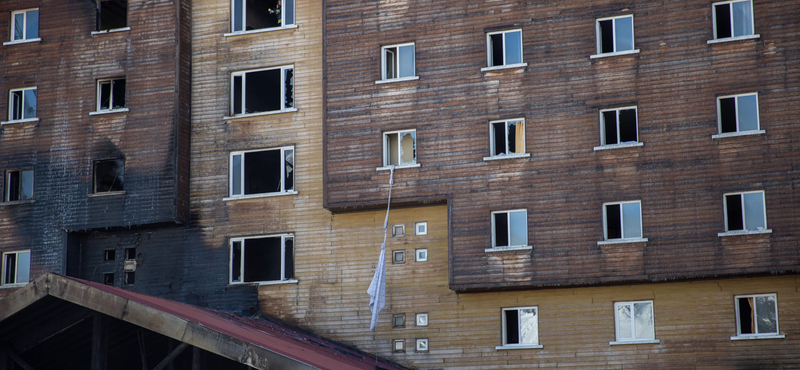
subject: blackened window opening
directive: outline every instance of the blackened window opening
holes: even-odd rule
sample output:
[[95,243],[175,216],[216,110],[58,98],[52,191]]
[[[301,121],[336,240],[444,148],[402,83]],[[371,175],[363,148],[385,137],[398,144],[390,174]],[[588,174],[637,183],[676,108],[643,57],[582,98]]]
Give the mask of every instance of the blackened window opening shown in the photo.
[[242,282],[241,269],[242,256],[241,249],[242,241],[236,241],[232,243],[231,264],[231,278],[232,282]]
[[601,37],[601,53],[609,53],[614,52],[614,45],[613,24],[613,20],[605,20],[599,22],[600,31]]
[[284,108],[290,108],[294,107],[293,92],[293,69],[285,69],[284,88]]
[[735,97],[719,99],[720,111],[720,123],[721,133],[728,133],[737,131],[736,117],[736,108]]
[[99,81],[100,96],[99,99],[100,101],[99,110],[105,110],[125,108],[126,104],[125,99],[126,83],[126,79],[114,79],[116,80]]
[[98,21],[97,22],[98,31],[123,28],[127,27],[127,0],[100,0],[97,12]]
[[280,69],[269,70],[247,73],[245,79],[245,113],[252,113],[281,110],[280,83]]
[[253,194],[281,192],[281,168],[282,162],[280,150],[271,150],[269,151],[249,152],[245,154],[244,177],[245,175],[245,194]]
[[269,281],[281,280],[281,237],[275,237],[269,238],[248,239],[245,241],[244,276],[244,282]]
[[732,30],[731,23],[730,11],[731,3],[715,5],[716,35],[717,38],[728,38],[732,36],[731,31]]
[[622,238],[621,229],[620,207],[619,203],[614,205],[606,205],[606,210],[607,239],[618,239]]
[[125,272],[124,277],[124,284],[131,285],[135,284],[135,272],[131,271],[127,271],[129,272]]
[[494,140],[495,152],[491,154],[495,155],[506,154],[506,138],[505,133],[506,127],[506,122],[497,122],[493,123],[494,135]]
[[726,195],[726,203],[728,230],[744,230],[742,204],[742,198],[741,194],[737,194],[733,195]]
[[291,279],[294,277],[293,272],[293,238],[286,238],[284,248],[285,248],[284,255],[284,279]]
[[739,298],[738,297],[740,330],[741,334],[755,334],[755,324],[753,306],[753,297],[746,297],[744,298]]
[[491,50],[492,62],[490,66],[500,66],[504,65],[503,39],[503,34],[501,33],[490,35],[491,43]]
[[5,273],[3,283],[6,284],[11,284],[16,283],[16,270],[17,253],[9,253],[5,255],[5,259],[4,263]]
[[637,132],[636,115],[636,111],[632,109],[619,110],[619,129],[620,141],[621,143],[630,142],[634,142],[638,141]]
[[509,246],[508,223],[508,213],[494,213],[495,221],[495,246],[500,247]]
[[104,273],[103,276],[103,283],[106,285],[114,285],[114,273]]
[[124,160],[119,159],[117,160],[98,161],[95,165],[95,193],[118,191],[124,191]]
[[104,260],[107,261],[114,261],[115,259],[115,250],[111,249],[109,250],[105,250],[104,253]]
[[506,344],[519,344],[519,325],[518,310],[505,310],[506,318]]
[[617,137],[617,122],[616,111],[607,111],[603,113],[604,125],[605,133],[606,145],[618,144]]
[[13,201],[20,200],[21,186],[20,171],[8,171],[8,179],[6,183],[8,187],[7,196],[6,201]]
[[136,248],[126,248],[125,251],[125,256],[126,260],[132,260],[136,259]]

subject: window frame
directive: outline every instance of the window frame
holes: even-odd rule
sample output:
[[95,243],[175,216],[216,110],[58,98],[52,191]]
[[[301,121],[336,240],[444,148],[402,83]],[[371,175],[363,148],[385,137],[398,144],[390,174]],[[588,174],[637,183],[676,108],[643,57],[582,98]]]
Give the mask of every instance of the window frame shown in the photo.
[[[635,29],[634,14],[626,14],[624,15],[600,18],[595,19],[596,37],[596,54],[590,56],[590,59],[612,56],[631,54],[639,53],[641,51],[636,48],[635,39]],[[631,18],[631,50],[618,50],[617,45],[617,19],[621,19],[624,18]],[[600,22],[612,20],[612,42],[613,52],[602,52],[602,36]]]
[[[230,98],[229,102],[230,106],[229,113],[231,115],[223,118],[227,119],[243,118],[262,115],[266,115],[297,111],[295,99],[294,64],[273,67],[236,71],[230,73]],[[277,110],[255,112],[251,113],[246,113],[246,74],[256,72],[270,71],[273,70],[280,70],[280,93],[281,101],[280,103],[281,109]],[[240,109],[242,113],[234,113],[235,109],[235,77],[242,77],[241,88],[241,105]],[[291,107],[287,108],[285,100],[286,96],[286,70],[292,70],[292,92],[291,96],[292,100]]]
[[[641,200],[635,200],[633,201],[627,201],[607,202],[602,204],[603,228],[603,240],[597,243],[598,245],[619,243],[646,242],[648,239],[644,237],[643,222],[642,209]],[[624,232],[625,228],[623,214],[623,205],[628,204],[632,204],[635,203],[639,205],[639,228],[641,235],[638,237],[625,237]],[[616,238],[608,239],[608,213],[607,206],[620,205],[620,238]]]
[[[717,116],[717,134],[712,135],[712,139],[716,139],[735,136],[756,135],[764,134],[766,132],[761,128],[760,121],[760,106],[757,91],[752,93],[745,93],[719,96],[716,98]],[[756,129],[741,131],[740,126],[739,97],[755,96],[755,101]],[[734,99],[734,113],[736,121],[736,131],[722,133],[722,111],[721,100],[730,98]]]
[[427,221],[420,221],[414,223],[415,235],[427,235],[428,233],[427,229],[428,231]]
[[[379,167],[378,170],[385,170],[390,168],[393,164],[390,164],[391,158],[391,153],[389,153],[388,142],[388,135],[397,134],[398,138],[397,153],[398,163],[394,164],[395,168],[406,168],[421,167],[418,158],[417,131],[414,127],[414,129],[410,129],[387,131],[382,132],[382,167]],[[405,164],[401,164],[402,153],[399,151],[402,147],[400,135],[405,133],[413,133],[414,159],[412,163]]]
[[[615,108],[603,109],[599,110],[600,134],[600,145],[594,148],[594,150],[602,150],[624,148],[631,147],[644,146],[639,137],[638,106],[627,106]],[[636,142],[627,142],[623,143],[621,140],[620,127],[620,122],[619,118],[620,112],[627,110],[634,110],[635,120]],[[616,138],[617,142],[613,144],[608,144],[606,134],[606,122],[604,113],[613,111],[616,112]]]
[[[33,201],[33,197],[35,193],[34,189],[35,183],[35,173],[33,168],[24,168],[18,169],[6,170],[4,174],[3,202],[24,202]],[[11,178],[10,174],[13,172],[20,172],[20,188],[22,188],[22,179],[23,181],[22,172],[31,172],[30,197],[23,199],[16,199],[12,200],[10,197],[11,183]]]
[[[752,0],[730,0],[728,1],[724,1],[716,2],[711,4],[712,20],[712,33],[713,39],[708,41],[708,43],[714,43],[738,40],[757,38],[761,36],[755,33],[755,29],[754,8]],[[734,31],[735,27],[734,22],[734,17],[732,9],[732,3],[750,2],[750,24],[751,28],[749,34],[740,36],[734,36]],[[718,37],[717,16],[716,7],[727,3],[729,10],[730,32],[731,36],[722,38]]]
[[[512,119],[496,120],[490,121],[488,126],[489,128],[489,156],[483,158],[484,161],[517,158],[525,158],[530,157],[530,153],[527,152],[526,137],[526,132],[527,126],[524,118],[510,118]],[[523,153],[508,153],[510,152],[508,140],[509,132],[509,122],[518,122],[522,124],[523,130],[523,136],[521,141],[523,146]],[[506,149],[505,154],[495,154],[496,145],[494,125],[498,123],[504,123],[505,137],[505,145]],[[517,142],[519,139],[515,137]]]
[[[283,233],[276,234],[253,236],[229,238],[228,247],[229,270],[228,277],[228,285],[246,285],[250,284],[259,285],[269,285],[293,283],[299,282],[294,276],[290,278],[286,278],[286,240],[292,238],[292,264],[293,276],[295,271],[295,259],[296,241],[294,233]],[[241,242],[240,272],[243,280],[244,280],[245,270],[246,240],[259,239],[264,239],[267,238],[280,238],[281,259],[280,264],[281,270],[280,274],[281,280],[250,281],[233,281],[233,246],[235,242]]]
[[[96,110],[89,115],[97,114],[101,114],[121,112],[125,112],[129,111],[127,104],[127,93],[128,89],[127,80],[125,77],[113,78],[97,79],[96,84]],[[120,108],[114,108],[114,84],[118,81],[125,81],[125,91],[122,98],[123,100],[123,106]],[[101,85],[109,82],[109,108],[102,108],[102,90]]]
[[103,28],[102,6],[97,9],[95,30],[90,33],[93,35],[97,35],[101,34],[119,32],[124,31],[128,31],[132,28],[130,28],[129,20],[130,0],[125,0],[125,26],[121,27],[111,28]]
[[[521,349],[534,349],[543,348],[539,335],[539,311],[538,306],[526,306],[524,307],[509,307],[501,309],[501,341],[502,345],[496,346],[496,350]],[[521,330],[521,324],[519,319],[521,310],[528,310],[532,308],[535,312],[536,330],[536,344],[514,343],[508,343],[507,333],[508,327],[506,311],[517,311],[517,329],[518,337]]]
[[[755,294],[735,295],[734,298],[735,322],[736,328],[736,336],[729,337],[732,340],[772,339],[776,339],[785,338],[785,335],[780,334],[779,319],[779,307],[776,293],[766,293],[764,294]],[[774,297],[775,305],[775,333],[758,333],[758,324],[755,325],[755,329],[756,333],[747,334],[743,334],[741,328],[741,321],[739,300],[743,298],[753,298],[754,300],[759,297]],[[754,305],[752,314],[756,323],[758,320],[758,314],[757,305]]]
[[[30,277],[31,263],[31,258],[32,254],[30,249],[26,250],[15,250],[4,252],[0,255],[1,260],[0,263],[0,284],[1,287],[16,287],[23,286],[27,284],[31,281]],[[17,281],[17,275],[19,272],[19,254],[26,253],[28,254],[28,274],[27,281],[21,282]],[[14,282],[12,283],[7,282],[6,277],[7,272],[8,268],[6,261],[7,261],[6,256],[11,254],[16,255],[15,259]]]
[[[247,30],[247,5],[245,0],[231,0],[230,5],[230,32],[225,34],[225,36],[231,36],[243,34],[258,33],[293,28],[297,28],[297,17],[295,0],[282,0],[280,26],[262,28]],[[242,5],[242,18],[241,20],[242,30],[235,30],[236,22],[236,1],[241,1]],[[291,11],[293,19],[292,23],[288,24],[286,22],[286,13],[283,8],[286,1],[291,2]]]
[[[107,159],[95,160],[93,162],[92,172],[93,176],[93,183],[92,192],[89,196],[94,196],[115,195],[126,194],[125,185],[125,166],[126,158],[122,157],[118,158],[111,158]],[[98,172],[97,167],[99,163],[104,162],[110,162],[113,161],[122,161],[123,169],[123,173],[122,190],[111,190],[100,192],[98,190]]]
[[[39,122],[38,112],[39,113],[38,107],[39,103],[38,90],[38,86],[29,87],[17,88],[9,89],[7,110],[8,108],[7,117],[7,121],[0,122],[4,125],[9,124],[32,122]],[[34,117],[25,117],[25,111],[26,91],[34,91],[35,96]],[[14,93],[21,92],[21,100],[20,118],[16,119],[14,117]]]
[[[525,67],[528,65],[524,60],[524,45],[522,28],[516,28],[514,29],[509,29],[498,31],[486,32],[487,58],[487,67],[480,69],[483,71],[487,71],[501,69]],[[520,63],[507,64],[507,60],[508,56],[506,50],[506,34],[515,32],[519,32],[520,38],[520,42],[519,46],[520,50]],[[493,44],[491,40],[491,35],[502,34],[503,48],[502,50],[503,58],[502,64],[498,64],[494,63],[493,54]]]
[[415,262],[427,262],[428,260],[428,248],[416,248],[415,251]]
[[[401,81],[418,80],[419,77],[416,73],[416,46],[414,42],[404,43],[381,46],[381,78],[376,84]],[[412,46],[413,49],[412,54],[412,64],[413,75],[411,76],[399,77],[401,65],[400,47]],[[387,78],[388,73],[387,66],[387,49],[390,49],[394,47],[397,51],[395,56],[393,57],[394,61],[394,66],[397,71],[398,77],[391,78]]]
[[[256,198],[278,196],[299,194],[296,190],[296,178],[297,174],[296,165],[296,151],[294,145],[283,146],[270,148],[239,151],[230,152],[228,158],[229,169],[228,174],[228,196],[222,199],[226,201],[232,200]],[[247,153],[252,153],[270,151],[275,151],[280,150],[280,157],[284,164],[280,168],[280,178],[281,190],[276,192],[244,194],[246,186],[245,181],[245,162],[244,158]],[[293,182],[291,191],[286,189],[286,168],[285,164],[286,158],[286,152],[292,150],[293,166]],[[240,167],[240,194],[234,194],[234,184],[233,184],[235,168],[234,167],[234,157],[238,155],[241,156]]]
[[[36,42],[41,41],[39,26],[41,24],[40,19],[40,8],[29,8],[27,9],[23,9],[10,12],[10,18],[9,22],[10,28],[9,40],[2,44],[7,45],[31,42]],[[32,11],[37,11],[37,37],[28,38],[28,13]],[[21,39],[14,39],[15,36],[16,14],[24,14],[23,19],[23,27],[22,25],[23,34]]]
[[[761,190],[754,191],[749,191],[724,193],[722,198],[723,202],[723,212],[724,216],[723,220],[724,224],[724,232],[718,234],[718,236],[728,236],[750,234],[771,233],[772,231],[768,226],[767,222],[766,207],[766,202],[765,191]],[[743,198],[745,194],[755,194],[760,192],[761,196],[762,208],[762,214],[764,226],[763,229],[748,229],[746,223],[747,216],[745,212],[745,206]],[[742,229],[729,230],[729,215],[727,197],[735,195],[740,196],[741,211],[742,219]]]
[[[654,302],[653,300],[639,300],[637,301],[626,301],[614,302],[613,310],[615,327],[615,341],[610,342],[609,345],[632,344],[656,344],[660,343],[660,339],[656,339],[655,332],[656,331]],[[650,316],[653,322],[653,338],[636,338],[636,330],[635,307],[636,304],[641,304],[643,303],[649,303],[650,311]],[[631,326],[631,338],[620,338],[620,325],[618,312],[619,306],[628,305],[631,309],[630,328]]]
[[[493,211],[490,213],[491,231],[491,247],[486,250],[487,252],[494,251],[525,249],[532,249],[528,235],[529,230],[528,226],[527,209],[521,208],[523,209],[516,209]],[[525,234],[526,240],[524,245],[511,245],[511,226],[510,217],[511,213],[517,213],[520,212],[524,212],[525,218]],[[497,246],[497,232],[495,222],[495,214],[507,213],[507,230],[508,246]]]

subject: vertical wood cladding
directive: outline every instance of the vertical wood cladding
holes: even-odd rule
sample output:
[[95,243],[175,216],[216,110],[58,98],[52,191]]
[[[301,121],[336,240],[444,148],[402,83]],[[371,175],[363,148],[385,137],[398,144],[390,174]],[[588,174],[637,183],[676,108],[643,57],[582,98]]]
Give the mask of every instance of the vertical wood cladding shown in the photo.
[[[564,1],[552,2],[434,1],[416,2],[326,1],[325,58],[326,94],[326,207],[336,212],[383,206],[388,172],[374,170],[381,165],[381,132],[416,128],[418,168],[397,169],[393,196],[400,202],[422,203],[447,199],[452,203],[450,288],[464,290],[585,285],[798,271],[800,263],[797,246],[800,199],[796,196],[798,152],[791,137],[797,136],[796,108],[800,94],[799,31],[800,2],[753,0],[755,38],[708,44],[714,38],[710,1]],[[773,233],[731,237],[717,237],[724,230],[723,193],[764,190],[767,224]],[[758,93],[760,127],[765,134],[711,139],[718,132],[716,97],[744,93]],[[641,200],[643,233],[648,242],[597,246],[603,235],[602,203]],[[600,143],[599,109],[637,106],[640,146],[608,150],[594,150]],[[529,250],[486,253],[491,244],[490,211],[527,209]],[[635,48],[639,53],[590,59],[597,53],[595,19],[633,14]],[[531,157],[489,161],[489,121],[525,117],[526,148]],[[486,32],[521,28],[525,67],[487,71]],[[380,46],[415,42],[417,80],[380,84]]]

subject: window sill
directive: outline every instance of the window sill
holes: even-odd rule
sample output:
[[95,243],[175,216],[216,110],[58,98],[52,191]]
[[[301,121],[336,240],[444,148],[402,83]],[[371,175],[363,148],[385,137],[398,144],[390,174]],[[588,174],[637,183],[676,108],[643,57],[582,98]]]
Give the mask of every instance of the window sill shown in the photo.
[[289,26],[275,27],[265,28],[261,29],[244,31],[236,31],[228,33],[224,33],[223,36],[226,37],[238,36],[254,34],[284,30],[291,29],[296,29],[299,27],[296,25],[287,25]]
[[415,80],[419,80],[419,76],[414,76],[410,77],[407,77],[390,79],[374,81],[376,85],[383,84],[398,82],[410,81]]
[[746,131],[726,133],[716,134],[712,135],[712,139],[720,139],[724,138],[742,136],[757,135],[761,135],[765,134],[765,130],[749,130],[751,131]]
[[3,43],[3,45],[11,45],[20,44],[37,42],[41,42],[43,40],[40,38],[37,38],[33,39],[28,39],[22,40],[8,41]]
[[229,286],[241,286],[254,285],[258,286],[269,285],[294,284],[300,283],[297,279],[289,279],[287,280],[273,281],[251,282],[247,282],[243,283],[235,282],[229,283]]
[[289,108],[291,109],[286,109],[274,111],[260,112],[256,113],[242,114],[231,116],[226,116],[222,118],[225,120],[233,120],[253,117],[270,115],[277,114],[295,112],[297,112],[297,108]]
[[89,113],[90,116],[107,114],[111,114],[127,112],[130,110],[127,108],[119,108],[117,109],[111,109],[107,110],[95,111]]
[[528,158],[530,157],[530,153],[524,153],[518,154],[514,153],[516,154],[502,155],[497,155],[495,156],[483,157],[484,162],[485,161],[500,160],[506,159],[523,158]]
[[6,206],[10,206],[22,204],[32,204],[36,203],[36,199],[28,199],[24,200],[10,201],[0,202],[0,207]]
[[734,341],[739,340],[747,340],[770,339],[784,339],[786,335],[772,334],[763,334],[759,335],[744,335],[734,336],[730,337],[730,340]]
[[92,31],[91,34],[92,36],[110,33],[122,32],[126,31],[130,31],[132,29],[129,27],[122,27],[124,28],[119,28],[106,30],[96,31]]
[[760,34],[755,34],[753,35],[741,36],[737,37],[733,37],[717,39],[709,40],[708,39],[707,44],[713,44],[729,42],[736,41],[753,39],[757,39],[760,38]]
[[633,243],[637,243],[648,242],[648,238],[626,238],[622,239],[615,239],[599,241],[597,243],[598,246],[616,244]]
[[732,236],[747,235],[764,234],[768,234],[772,233],[772,229],[763,229],[761,230],[735,230],[718,233],[718,237],[725,237]]
[[24,287],[27,283],[19,283],[17,284],[6,284],[0,285],[0,289],[16,289]]
[[124,191],[115,191],[98,193],[87,194],[90,198],[97,197],[103,197],[118,196],[122,196],[127,194],[127,192],[123,190]]
[[[417,168],[421,166],[419,163],[415,163],[417,164],[409,165],[397,165],[395,166],[395,170],[399,169],[410,168]],[[391,169],[391,166],[383,166],[385,167],[379,167],[375,169],[378,171],[387,171]]]
[[619,56],[623,55],[638,54],[640,51],[640,49],[636,49],[632,50],[622,51],[618,52],[606,53],[591,55],[590,54],[590,59],[595,59],[609,57]]
[[543,348],[543,345],[535,344],[521,344],[519,345],[508,345],[496,346],[495,349],[498,350],[506,350],[525,349],[539,349]]
[[252,199],[264,198],[280,196],[289,195],[295,195],[299,193],[296,191],[288,191],[286,192],[274,193],[256,194],[240,196],[235,196],[222,198],[224,202],[232,201]]
[[526,63],[519,63],[515,64],[506,65],[487,67],[481,68],[481,72],[489,72],[507,69],[513,69],[524,68],[528,66],[528,64]]
[[609,342],[609,345],[621,345],[642,344],[660,344],[660,340],[654,339],[644,339],[642,340],[631,340],[617,341],[613,341]]
[[643,142],[633,142],[631,143],[624,143],[607,145],[603,145],[594,147],[594,151],[618,149],[636,147],[641,147],[643,146]]
[[39,122],[40,119],[37,117],[38,118],[33,118],[18,120],[4,121],[0,122],[0,125],[15,124],[19,124],[33,122]]
[[486,253],[495,252],[513,251],[522,250],[532,250],[533,246],[529,245],[526,245],[522,246],[512,246],[498,247],[486,248],[485,251]]

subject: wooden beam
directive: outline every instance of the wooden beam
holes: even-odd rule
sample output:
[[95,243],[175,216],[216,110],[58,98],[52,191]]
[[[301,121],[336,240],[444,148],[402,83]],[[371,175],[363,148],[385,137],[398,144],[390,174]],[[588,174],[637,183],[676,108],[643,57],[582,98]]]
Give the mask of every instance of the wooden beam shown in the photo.
[[202,370],[203,366],[202,361],[202,351],[201,349],[197,347],[193,347],[192,350],[192,370]]
[[167,367],[167,365],[171,364],[174,359],[184,350],[189,346],[187,343],[182,343],[173,350],[173,351],[158,364],[153,370],[162,370]]
[[17,355],[13,351],[9,349],[5,349],[3,352],[21,367],[25,370],[34,370],[34,368],[21,358]]
[[106,370],[107,362],[108,336],[108,318],[104,315],[100,313],[95,313],[93,318],[92,341],[91,366],[91,370]]

